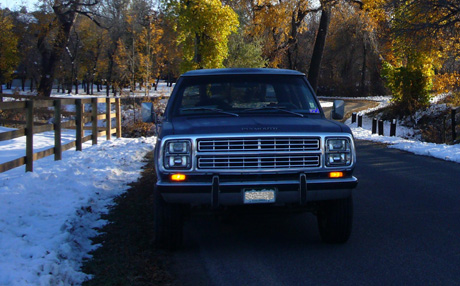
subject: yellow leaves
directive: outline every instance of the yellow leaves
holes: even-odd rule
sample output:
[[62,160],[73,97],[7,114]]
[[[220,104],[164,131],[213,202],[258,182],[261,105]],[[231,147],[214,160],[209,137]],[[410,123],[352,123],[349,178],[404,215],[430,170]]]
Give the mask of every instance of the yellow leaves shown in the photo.
[[433,90],[438,93],[446,93],[451,91],[460,89],[460,73],[456,72],[452,72],[454,73],[447,73],[439,74],[434,77],[434,81]]
[[13,26],[11,19],[4,14],[3,10],[0,10],[0,84],[9,80],[16,66],[19,62],[19,54],[17,49],[18,39],[17,35],[14,34],[12,30]]
[[135,44],[138,56],[139,70],[138,72],[146,85],[152,82],[156,76],[158,76],[161,64],[164,58],[163,57],[162,51],[164,48],[160,41],[163,35],[163,30],[156,25],[154,21],[151,21],[148,26],[142,28],[140,34],[136,36],[135,40]]
[[130,61],[129,63],[130,58],[128,52],[124,43],[122,39],[117,40],[117,47],[116,51],[114,55],[114,62],[115,62],[117,66],[116,65],[115,71],[119,74],[119,78],[123,81],[129,80],[130,72]]
[[368,15],[370,17],[379,22],[387,21],[389,17],[389,15],[386,10],[385,8],[385,4],[387,4],[388,0],[364,0],[363,3],[363,9]]
[[285,52],[292,44],[296,42],[299,34],[307,30],[307,21],[304,20],[307,10],[311,8],[312,1],[304,0],[293,0],[281,1],[266,0],[262,1],[256,1],[257,5],[253,5],[253,22],[247,31],[250,36],[256,38],[260,37],[264,39],[264,55],[270,59],[269,66],[274,67],[281,65]]
[[223,60],[228,56],[228,49],[227,45],[230,34],[237,31],[239,23],[237,14],[228,6],[222,5],[221,0],[190,0],[188,1],[181,1],[178,24],[179,35],[178,40],[180,44],[183,44],[184,58],[183,71],[199,68],[218,68],[223,67]]

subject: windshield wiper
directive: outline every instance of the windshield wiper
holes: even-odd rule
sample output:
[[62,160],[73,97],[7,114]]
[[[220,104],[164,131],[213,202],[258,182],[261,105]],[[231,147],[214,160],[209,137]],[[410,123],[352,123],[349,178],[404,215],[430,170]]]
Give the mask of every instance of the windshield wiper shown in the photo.
[[221,109],[216,108],[200,107],[195,107],[193,108],[182,108],[181,111],[199,111],[201,110],[206,111],[210,111],[218,113],[225,114],[237,117],[239,117],[239,115],[235,113],[225,111]]
[[300,113],[295,112],[290,110],[284,109],[286,108],[277,107],[267,106],[263,106],[265,107],[256,108],[252,108],[243,110],[242,112],[247,112],[263,110],[275,110],[280,111],[291,114],[301,117],[304,117],[304,115]]

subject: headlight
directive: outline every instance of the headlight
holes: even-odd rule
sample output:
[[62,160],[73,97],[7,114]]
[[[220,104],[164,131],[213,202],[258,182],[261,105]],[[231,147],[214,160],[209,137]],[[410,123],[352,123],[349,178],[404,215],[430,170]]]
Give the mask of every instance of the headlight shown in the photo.
[[344,139],[328,139],[327,147],[328,151],[348,151],[349,147],[348,146],[348,140]]
[[184,154],[189,152],[190,144],[190,142],[188,141],[171,141],[167,143],[167,148],[169,153],[172,154]]
[[326,140],[326,164],[328,167],[341,166],[347,166],[351,164],[352,160],[351,146],[350,142],[348,138],[331,138]]
[[163,159],[165,169],[191,169],[191,142],[188,140],[170,140],[165,143],[164,149],[164,161]]

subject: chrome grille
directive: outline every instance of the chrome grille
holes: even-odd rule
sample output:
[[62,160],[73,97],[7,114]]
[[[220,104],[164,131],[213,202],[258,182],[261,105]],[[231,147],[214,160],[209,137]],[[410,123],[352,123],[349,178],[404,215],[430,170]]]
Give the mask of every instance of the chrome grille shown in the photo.
[[316,137],[277,137],[273,138],[241,138],[219,139],[202,139],[198,140],[198,152],[243,152],[247,151],[268,152],[292,152],[315,151],[320,150],[320,139]]
[[277,169],[300,168],[305,168],[320,167],[320,155],[315,154],[313,155],[280,155],[268,156],[246,155],[233,156],[225,155],[206,155],[198,157],[198,169],[219,169],[230,170],[239,169],[243,170],[254,169]]

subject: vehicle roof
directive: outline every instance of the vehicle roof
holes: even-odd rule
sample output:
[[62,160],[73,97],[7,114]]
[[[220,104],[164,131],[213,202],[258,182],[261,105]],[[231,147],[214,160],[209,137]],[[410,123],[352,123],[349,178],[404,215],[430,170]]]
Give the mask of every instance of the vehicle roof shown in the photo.
[[263,68],[227,68],[223,69],[205,69],[195,70],[187,72],[182,75],[184,77],[200,76],[219,75],[248,75],[252,74],[267,75],[305,75],[305,74],[297,71],[285,69]]

